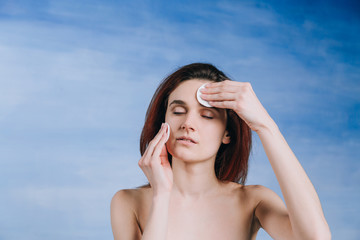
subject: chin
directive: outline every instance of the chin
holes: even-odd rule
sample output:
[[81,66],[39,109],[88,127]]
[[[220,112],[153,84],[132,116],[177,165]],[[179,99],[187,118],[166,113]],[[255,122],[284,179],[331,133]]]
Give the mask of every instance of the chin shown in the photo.
[[193,155],[195,154],[180,152],[182,153],[177,153],[176,151],[172,153],[169,154],[171,154],[173,159],[177,159],[188,162],[190,161],[194,161],[195,156]]
[[183,147],[180,145],[167,144],[167,149],[173,159],[178,159],[185,162],[199,162],[210,159],[213,157],[215,158],[216,156],[216,152],[206,152],[205,149],[200,149]]
[[178,152],[176,150],[174,153],[170,153],[172,156],[173,161],[175,159],[176,159],[180,160],[184,162],[190,163],[201,162],[203,161],[211,158],[211,156],[205,156],[191,152],[188,152],[183,150]]

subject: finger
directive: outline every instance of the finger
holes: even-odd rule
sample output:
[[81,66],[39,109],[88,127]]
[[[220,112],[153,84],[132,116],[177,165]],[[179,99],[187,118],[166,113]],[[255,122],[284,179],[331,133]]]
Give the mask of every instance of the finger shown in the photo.
[[165,131],[157,145],[155,146],[154,151],[152,155],[154,157],[160,157],[160,153],[162,152],[163,147],[165,147],[166,140],[167,136],[167,134]]
[[138,163],[139,165],[144,166],[142,165],[146,165],[148,164],[150,160],[149,160],[151,156],[149,156],[149,146],[145,151],[141,158],[140,159]]
[[223,80],[225,81],[215,82],[211,82],[205,85],[205,88],[209,88],[216,87],[224,85],[235,86],[246,86],[251,84],[248,82],[243,82],[228,80]]
[[167,160],[168,156],[168,153],[166,144],[166,142],[162,148],[161,152],[160,153],[160,157],[161,159],[166,158]]
[[243,88],[244,87],[248,87],[252,85],[248,82],[239,82],[235,81],[225,80],[226,81],[218,82],[212,82],[205,85],[205,88],[201,89],[201,92],[207,93],[211,93],[226,92],[236,92]]
[[213,88],[220,87],[224,85],[231,86],[235,86],[239,84],[240,82],[229,80],[224,80],[226,81],[214,82],[210,82],[204,86],[206,87],[204,88]]
[[221,93],[205,94],[201,94],[201,98],[207,101],[231,101],[235,100],[235,93],[223,92],[219,92]]
[[166,130],[166,128],[165,124],[162,124],[162,125],[159,131],[156,135],[150,142],[145,152],[151,156],[153,153],[155,147],[160,140],[163,134]]
[[235,109],[236,103],[235,101],[209,101],[209,104],[216,108]]
[[[201,89],[200,92],[203,93],[208,93],[210,94],[224,92],[228,92],[232,93],[236,92],[239,86],[226,84],[222,83],[218,83],[220,84],[214,85],[207,84],[206,87]],[[209,85],[211,86],[208,86]]]

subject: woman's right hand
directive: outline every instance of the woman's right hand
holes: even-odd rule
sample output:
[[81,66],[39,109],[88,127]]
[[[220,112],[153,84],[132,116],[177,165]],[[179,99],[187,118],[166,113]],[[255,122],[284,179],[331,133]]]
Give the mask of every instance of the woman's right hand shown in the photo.
[[153,195],[164,193],[168,193],[171,191],[173,184],[173,174],[172,169],[168,160],[168,155],[167,150],[165,145],[167,137],[167,126],[163,123],[158,133],[149,144],[146,150],[141,158],[138,163],[139,166],[145,174],[153,190]]

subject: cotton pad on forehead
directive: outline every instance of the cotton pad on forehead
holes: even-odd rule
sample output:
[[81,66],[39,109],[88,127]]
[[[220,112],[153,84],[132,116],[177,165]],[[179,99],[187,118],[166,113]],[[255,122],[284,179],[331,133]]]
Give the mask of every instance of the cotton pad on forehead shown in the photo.
[[200,90],[204,88],[206,87],[204,86],[208,83],[206,83],[204,84],[198,88],[196,96],[197,97],[197,101],[202,105],[206,107],[214,107],[210,105],[209,102],[201,98],[200,94],[201,96],[201,94]]

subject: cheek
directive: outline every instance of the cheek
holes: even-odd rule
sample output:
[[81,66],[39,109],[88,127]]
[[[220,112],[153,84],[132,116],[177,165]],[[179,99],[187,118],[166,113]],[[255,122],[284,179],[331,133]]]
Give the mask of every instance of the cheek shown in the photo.
[[210,131],[204,132],[203,137],[203,138],[209,146],[214,147],[219,146],[221,144],[222,140],[222,134],[218,132],[216,132],[209,130]]
[[179,129],[179,124],[177,120],[176,122],[176,119],[170,117],[170,118],[165,117],[165,122],[169,124],[170,128],[170,135],[168,140],[166,144],[167,149],[171,151],[172,147],[175,143],[176,133],[175,135],[176,129]]
[[179,129],[179,128],[181,124],[181,118],[179,117],[175,117],[167,115],[165,117],[165,122],[169,124],[170,128],[170,133],[172,133],[176,130],[174,129]]
[[210,147],[218,147],[221,145],[225,131],[225,127],[221,125],[216,125],[218,126],[211,125],[213,126],[209,126],[209,128],[203,128],[202,131],[203,141],[204,139],[207,143],[208,144],[212,146]]

